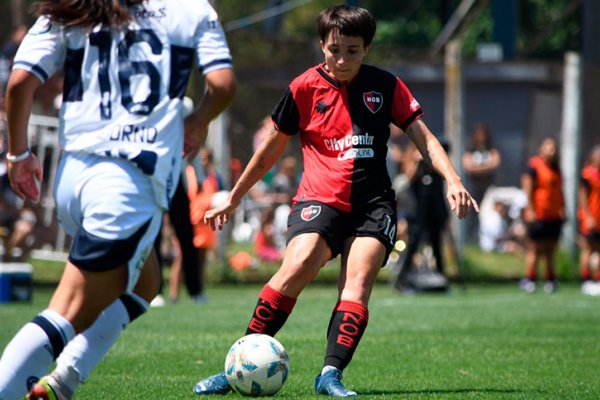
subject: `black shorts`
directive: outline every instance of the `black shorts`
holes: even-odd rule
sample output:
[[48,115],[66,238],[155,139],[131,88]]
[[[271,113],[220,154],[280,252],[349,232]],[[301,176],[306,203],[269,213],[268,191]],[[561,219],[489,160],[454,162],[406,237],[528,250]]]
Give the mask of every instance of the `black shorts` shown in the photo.
[[319,233],[326,241],[332,253],[332,259],[342,252],[345,240],[350,237],[365,236],[376,238],[386,247],[384,266],[396,240],[396,204],[394,199],[383,199],[367,205],[361,209],[348,212],[343,212],[317,201],[307,201],[294,204],[288,218],[288,244],[296,235],[313,232]]
[[596,230],[592,230],[587,234],[582,234],[582,235],[589,243],[598,244],[600,243],[600,231]]
[[563,223],[563,220],[538,220],[527,224],[527,229],[528,235],[531,240],[557,240],[559,239]]

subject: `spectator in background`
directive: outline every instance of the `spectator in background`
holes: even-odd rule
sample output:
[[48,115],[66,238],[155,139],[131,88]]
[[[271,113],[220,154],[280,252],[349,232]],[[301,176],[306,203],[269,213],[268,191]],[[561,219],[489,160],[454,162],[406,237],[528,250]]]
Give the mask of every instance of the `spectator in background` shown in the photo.
[[[494,183],[494,175],[501,163],[501,157],[499,151],[493,146],[488,126],[479,122],[473,128],[468,146],[463,156],[463,165],[464,171],[467,177],[467,184],[470,189],[474,199],[481,205],[485,192],[489,186]],[[472,215],[468,217],[468,234],[469,238],[474,238],[477,233],[477,218]]]
[[408,243],[406,255],[394,286],[397,290],[408,286],[408,276],[413,266],[414,258],[425,238],[431,247],[435,261],[435,269],[439,274],[444,275],[444,261],[442,251],[442,237],[449,214],[446,204],[444,182],[444,178],[436,172],[430,164],[424,160],[415,144],[411,142],[404,158],[403,170],[410,184],[410,189],[415,206],[410,208],[407,215],[408,229]]
[[261,210],[260,228],[256,235],[254,242],[254,250],[259,260],[267,262],[280,262],[283,258],[284,249],[278,245],[276,238],[276,229],[274,225],[275,217],[275,211],[272,207],[268,207]]
[[292,156],[286,156],[279,163],[279,167],[272,181],[272,189],[276,196],[274,196],[273,201],[278,204],[284,204],[289,205],[298,188],[299,182],[296,171],[297,163],[296,159]]
[[207,147],[203,147],[199,153],[200,168],[196,168],[192,165],[188,165],[186,169],[186,175],[187,191],[190,204],[190,219],[194,229],[193,243],[197,250],[198,256],[200,291],[195,297],[196,303],[205,303],[207,299],[204,293],[205,270],[206,266],[208,252],[215,250],[217,243],[217,235],[203,220],[205,212],[211,208],[214,194],[224,189],[224,184],[214,165],[214,156],[212,150]]
[[[169,284],[169,300],[175,304],[179,299],[179,290],[181,283],[181,277],[183,276],[188,293],[192,299],[201,303],[205,300],[203,296],[203,287],[200,281],[199,255],[193,242],[194,238],[194,230],[190,218],[190,201],[187,194],[187,186],[185,176],[187,163],[183,163],[179,177],[179,181],[168,212],[163,218],[163,225],[157,237],[154,245],[161,269],[161,277],[163,277],[162,268],[164,260],[163,255],[171,262],[171,272]],[[162,279],[159,294],[151,301],[150,306],[164,306],[165,302],[163,294],[164,279]],[[183,98],[184,116],[190,115],[194,109],[194,104],[192,99],[187,96]]]
[[245,205],[248,216],[249,225],[254,236],[261,230],[261,213],[264,208],[275,208],[275,213],[273,225],[274,230],[273,234],[276,241],[277,246],[286,247],[285,239],[287,228],[287,218],[289,214],[292,199],[297,190],[299,182],[296,172],[297,161],[292,155],[284,158],[279,162],[278,167],[270,169],[268,173],[270,177],[267,181],[263,179],[258,180],[248,193],[248,201]]
[[280,161],[276,173],[273,177],[271,187],[264,189],[268,191],[262,193],[262,200],[265,202],[260,210],[259,224],[257,230],[254,241],[256,254],[260,260],[267,261],[281,261],[286,244],[287,228],[287,221],[290,211],[292,200],[298,189],[299,181],[296,172],[297,162],[294,156],[287,156]]
[[583,281],[582,290],[583,294],[600,295],[600,267],[596,265],[596,269],[593,273],[591,266],[593,253],[600,253],[600,145],[595,145],[590,152],[587,164],[584,167],[581,172],[579,188],[579,202],[578,215],[580,236],[578,242],[581,250],[580,257],[580,269],[581,277]]
[[[199,262],[198,253],[193,243],[194,231],[190,218],[190,202],[186,192],[184,180],[181,173],[180,179],[171,202],[171,206],[163,219],[163,225],[155,241],[154,246],[161,269],[161,277],[163,276],[162,271],[163,263],[171,258],[171,273],[169,285],[169,300],[173,303],[177,303],[181,277],[183,276],[188,293],[192,299],[203,301],[203,288],[200,282]],[[163,294],[163,281],[162,279],[159,293],[149,304],[154,307],[160,307],[165,305],[165,300]],[[162,258],[166,253],[160,249],[164,239],[166,246],[171,252],[170,257]]]
[[8,149],[8,134],[6,118],[4,97],[2,93],[0,93],[0,197],[2,197],[2,201],[13,206],[16,204],[17,197],[10,185],[8,174],[8,163],[6,157]]
[[479,215],[479,247],[485,252],[511,252],[519,252],[524,249],[521,244],[523,237],[519,235],[519,229],[521,224],[511,220],[509,213],[511,205],[505,200],[501,198],[497,198],[493,200],[493,204],[491,208],[487,210],[482,209]]
[[543,289],[547,293],[552,293],[556,291],[557,287],[555,272],[554,257],[565,216],[562,176],[559,167],[559,154],[557,142],[553,137],[545,137],[542,142],[537,154],[529,159],[527,171],[522,175],[522,188],[527,197],[527,205],[524,210],[524,219],[526,223],[529,240],[526,253],[526,277],[520,281],[520,288],[530,293],[536,290],[537,268],[539,260],[543,259],[546,269],[546,282]]
[[11,34],[7,42],[4,43],[0,56],[0,90],[3,94],[6,87],[15,55],[19,46],[23,40],[28,30],[27,26],[23,24],[16,27]]

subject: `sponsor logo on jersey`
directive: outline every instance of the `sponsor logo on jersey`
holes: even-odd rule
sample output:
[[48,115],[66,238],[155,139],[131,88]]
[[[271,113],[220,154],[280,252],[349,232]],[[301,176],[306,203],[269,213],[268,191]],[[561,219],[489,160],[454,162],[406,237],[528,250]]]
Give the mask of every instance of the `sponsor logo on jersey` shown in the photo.
[[148,19],[150,18],[159,19],[159,20],[166,17],[166,7],[162,7],[156,10],[150,10],[142,7],[137,9],[134,12],[135,17],[139,19]]
[[420,107],[420,106],[419,102],[415,99],[413,98],[410,105],[410,110],[414,112],[415,111],[417,111]]
[[318,113],[323,114],[332,106],[328,104],[321,100],[316,104],[315,109],[316,109]]
[[321,210],[321,206],[318,206],[312,205],[302,209],[301,214],[301,216],[302,220],[307,221],[307,222],[313,220],[320,214]]
[[377,112],[381,109],[383,102],[383,97],[381,93],[372,91],[370,92],[363,93],[363,99],[364,103],[367,107],[373,114]]
[[370,158],[374,158],[374,153],[373,149],[369,148],[352,148],[345,152],[338,153],[338,160],[343,161],[349,159]]
[[370,135],[366,132],[363,136],[359,134],[355,135],[350,134],[340,139],[335,138],[331,139],[324,139],[324,143],[327,150],[332,151],[344,151],[350,147],[361,146],[372,146],[374,142],[374,136]]

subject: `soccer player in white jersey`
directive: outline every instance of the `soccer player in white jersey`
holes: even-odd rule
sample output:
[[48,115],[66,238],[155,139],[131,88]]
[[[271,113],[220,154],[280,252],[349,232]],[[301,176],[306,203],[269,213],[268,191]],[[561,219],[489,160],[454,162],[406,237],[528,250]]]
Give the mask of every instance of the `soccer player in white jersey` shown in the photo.
[[[110,348],[124,327],[147,309],[148,303],[157,293],[160,277],[152,245],[177,180],[182,156],[194,156],[206,137],[209,122],[229,104],[236,89],[229,49],[216,13],[207,0],[81,0],[66,2],[43,0],[37,2],[34,9],[39,19],[28,33],[16,56],[7,91],[7,112],[9,128],[9,175],[13,189],[22,198],[36,201],[40,196],[35,182],[42,179],[42,165],[28,147],[27,128],[34,90],[61,67],[65,75],[63,103],[60,113],[60,140],[63,151],[54,188],[59,222],[74,239],[65,270],[48,307],[22,328],[5,347],[0,363],[0,400],[20,399],[26,394],[28,399],[68,399]],[[182,100],[194,59],[205,77],[206,93],[198,107],[184,121]],[[57,356],[57,368],[49,375],[44,376]]]

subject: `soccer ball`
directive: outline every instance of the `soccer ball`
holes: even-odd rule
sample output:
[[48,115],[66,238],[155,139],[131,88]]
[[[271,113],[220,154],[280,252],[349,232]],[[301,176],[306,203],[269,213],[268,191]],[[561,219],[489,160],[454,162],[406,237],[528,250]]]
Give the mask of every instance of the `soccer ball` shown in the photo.
[[288,377],[290,369],[288,355],[281,343],[272,337],[264,334],[250,334],[239,339],[230,348],[227,355],[224,368],[227,379],[233,389],[244,396],[266,396],[275,394],[282,388]]

